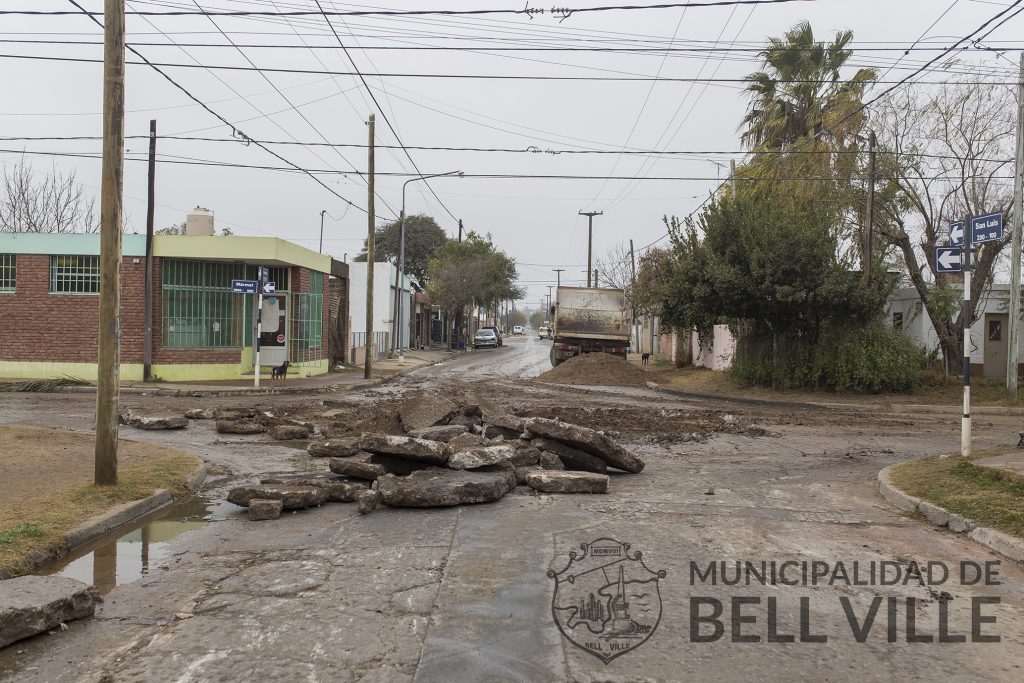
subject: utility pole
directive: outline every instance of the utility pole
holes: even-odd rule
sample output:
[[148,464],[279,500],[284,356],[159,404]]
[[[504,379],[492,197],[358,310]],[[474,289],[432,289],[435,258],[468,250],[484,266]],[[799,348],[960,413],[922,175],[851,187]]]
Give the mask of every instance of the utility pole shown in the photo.
[[[632,238],[630,242],[631,272],[631,294],[630,298],[631,310],[631,340],[636,330],[636,310],[635,306],[636,288],[636,267],[634,245]],[[638,341],[638,347],[639,345],[639,338]]]
[[324,217],[326,213],[326,210],[322,210],[320,213],[321,219],[320,228],[319,253],[322,253],[323,231],[324,227]]
[[599,287],[599,271],[596,269],[594,269],[593,280],[593,285],[594,289]]
[[593,218],[594,216],[603,215],[603,212],[586,212],[580,211],[579,215],[588,217],[588,257],[587,280],[587,287],[591,286],[592,254],[592,236]]
[[1024,52],[1020,57],[1020,67],[1018,87],[1018,114],[1016,132],[1016,162],[1014,176],[1013,219],[1010,296],[1010,320],[1008,332],[1009,351],[1007,361],[1007,390],[1009,398],[1017,399],[1019,340],[1022,233],[1024,229],[1024,169]]
[[552,295],[551,291],[553,288],[553,286],[549,285],[547,287],[549,291],[547,297],[548,304],[547,309],[547,315],[550,315],[550,311],[552,303]]
[[733,201],[736,201],[737,195],[736,165],[735,159],[730,161],[730,178],[731,190],[733,198]]
[[375,134],[375,115],[370,114],[368,124],[369,135],[367,176],[368,188],[368,226],[367,249],[366,339],[365,344],[364,379],[371,379],[374,348],[374,332],[373,328],[374,318],[373,308],[375,252],[375,206],[374,201],[375,167],[374,156]]
[[103,138],[100,225],[100,267],[95,458],[95,484],[112,485],[117,483],[117,460],[119,405],[120,276],[121,264],[123,169],[124,158],[125,4],[123,0],[104,0],[104,15]]
[[462,243],[463,229],[463,223],[462,219],[459,219],[458,224],[458,242]]
[[863,265],[865,282],[870,286],[873,255],[873,209],[876,177],[875,168],[875,148],[876,138],[873,129],[868,136],[868,145],[869,165],[868,174],[869,178],[867,195],[865,239],[863,251],[864,261]]
[[152,362],[153,298],[153,247],[155,204],[156,132],[156,120],[151,120],[150,124],[147,205],[146,242],[144,298],[144,308],[143,369],[144,381],[148,382],[152,381]]
[[562,268],[560,269],[553,269],[553,272],[556,272],[557,283],[556,287],[560,287],[560,275],[562,271],[563,273],[566,269]]

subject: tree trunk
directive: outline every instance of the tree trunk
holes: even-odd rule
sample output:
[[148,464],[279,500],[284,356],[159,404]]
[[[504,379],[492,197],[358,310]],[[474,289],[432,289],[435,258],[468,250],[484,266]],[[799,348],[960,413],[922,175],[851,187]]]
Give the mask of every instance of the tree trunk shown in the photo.
[[693,361],[692,354],[692,345],[691,340],[692,332],[679,328],[674,329],[675,337],[674,364],[675,368],[680,368],[692,365]]

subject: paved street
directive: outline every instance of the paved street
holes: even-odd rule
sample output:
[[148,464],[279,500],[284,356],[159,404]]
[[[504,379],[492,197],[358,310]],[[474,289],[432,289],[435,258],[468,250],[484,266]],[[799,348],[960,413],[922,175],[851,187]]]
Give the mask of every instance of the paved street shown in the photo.
[[[613,475],[608,495],[538,495],[523,486],[494,504],[422,510],[383,508],[361,517],[352,505],[334,504],[265,522],[249,522],[241,509],[223,502],[228,487],[262,472],[310,468],[306,453],[255,437],[221,438],[206,422],[172,434],[122,429],[122,436],[171,444],[207,459],[213,474],[202,494],[219,520],[175,538],[158,571],[112,589],[95,618],[0,651],[0,679],[14,681],[226,681],[249,680],[385,681],[974,680],[1009,681],[1024,678],[1024,570],[1008,561],[998,564],[998,585],[962,585],[957,576],[961,562],[993,562],[1000,558],[966,539],[905,516],[884,502],[873,485],[878,469],[913,456],[953,451],[958,445],[958,417],[950,414],[881,412],[683,399],[657,390],[575,387],[543,384],[527,379],[547,369],[548,342],[509,337],[503,349],[473,352],[346,399],[368,406],[388,404],[401,395],[426,389],[469,395],[512,412],[607,423],[647,464],[640,475]],[[568,565],[570,552],[603,537],[628,544],[660,578],[661,621],[647,639],[607,664],[562,636],[552,616],[553,577]],[[904,573],[910,563],[944,562],[953,575],[944,585],[854,585],[840,580],[831,585],[708,585],[692,575],[691,561],[703,572],[711,562],[732,577],[736,561],[780,565],[787,561],[868,566],[884,562]],[[6,396],[0,409],[1,423],[90,429],[92,395],[18,395]],[[723,602],[722,635],[716,642],[691,642],[692,598],[713,598]],[[976,421],[977,447],[1015,444],[1020,417],[985,414]],[[124,403],[151,414],[178,412],[220,400],[131,396]],[[907,612],[913,606],[916,634],[939,635],[939,623],[968,642],[908,642]],[[757,425],[768,431],[721,429],[705,441],[686,438],[689,423]],[[879,595],[874,627],[857,643],[844,605],[861,624]],[[1000,641],[972,643],[972,598],[998,598],[998,603],[976,603],[975,629]],[[279,405],[301,405],[302,397],[259,397]],[[751,598],[738,608],[746,621],[734,621],[734,598]],[[770,637],[789,634],[798,642],[766,642]],[[732,642],[753,635],[760,642]],[[714,633],[709,620],[700,634]]]

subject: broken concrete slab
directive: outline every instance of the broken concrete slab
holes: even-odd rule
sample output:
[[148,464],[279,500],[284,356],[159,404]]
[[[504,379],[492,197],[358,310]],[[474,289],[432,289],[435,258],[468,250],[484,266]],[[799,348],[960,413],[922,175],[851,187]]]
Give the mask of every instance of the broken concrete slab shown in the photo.
[[361,435],[359,443],[361,449],[368,452],[399,457],[435,465],[443,465],[448,461],[449,451],[445,443],[408,437],[369,433]]
[[500,445],[496,446],[480,447],[460,451],[450,456],[446,466],[453,469],[462,470],[476,469],[510,462],[516,457],[517,451],[511,445]]
[[524,431],[524,422],[523,418],[505,413],[495,412],[490,410],[482,414],[482,420],[485,425],[497,427],[514,432],[518,435]]
[[416,472],[406,477],[387,475],[376,482],[384,503],[390,506],[409,507],[431,507],[488,502],[499,499],[516,485],[514,471],[488,472],[433,468]]
[[642,460],[627,451],[607,436],[595,430],[559,421],[541,418],[529,418],[526,422],[525,427],[532,435],[556,440],[599,457],[611,467],[633,473],[642,471],[644,464]]
[[264,477],[259,480],[263,484],[279,484],[320,487],[326,491],[328,501],[341,502],[352,502],[359,492],[366,490],[367,486],[362,482],[357,482],[349,480],[340,475],[333,473],[316,473],[282,474]]
[[580,470],[606,474],[608,469],[607,463],[601,459],[584,451],[574,448],[556,440],[544,438],[538,438],[531,441],[536,448],[557,455],[567,470]]
[[119,421],[123,424],[129,425],[136,428],[146,430],[160,430],[181,429],[188,426],[189,420],[183,416],[172,416],[150,417],[139,415],[127,409],[122,411],[119,416]]
[[366,490],[359,493],[356,498],[357,509],[360,514],[367,514],[375,510],[380,503],[382,497],[378,490]]
[[97,587],[66,577],[52,576],[24,576],[0,581],[0,648],[20,640],[45,632],[66,622],[93,615],[100,599]]
[[486,445],[486,441],[479,435],[468,433],[464,433],[454,438],[448,442],[449,449],[453,452],[470,448],[474,448]]
[[366,461],[370,463],[383,466],[388,474],[407,475],[415,471],[426,469],[433,466],[429,463],[402,458],[391,455],[379,454],[368,454]]
[[251,521],[262,521],[278,519],[280,517],[283,507],[283,502],[278,499],[250,499],[248,509],[248,516]]
[[197,408],[188,410],[183,415],[188,419],[194,419],[198,420],[213,419],[217,416],[217,411],[212,408]]
[[457,415],[449,420],[449,425],[464,426],[470,429],[483,423],[480,417],[476,416]]
[[548,493],[595,493],[600,494],[607,493],[609,480],[608,475],[589,472],[561,471],[563,472],[539,471],[530,473],[526,477],[526,484],[537,491]]
[[560,471],[566,469],[560,458],[555,454],[548,451],[540,451],[538,462],[538,464],[542,469],[547,470]]
[[333,438],[325,440],[316,440],[311,442],[307,448],[308,453],[313,457],[347,457],[355,455],[361,452],[358,437],[346,437],[342,438]]
[[222,409],[215,409],[215,419],[237,420],[249,418],[254,418],[256,415],[256,409],[245,407],[227,407]]
[[461,425],[441,425],[411,430],[408,435],[415,438],[445,442],[449,442],[453,439],[468,432],[468,428]]
[[263,433],[266,429],[262,424],[252,419],[238,419],[238,420],[218,418],[216,421],[216,432],[221,433],[247,435]]
[[438,393],[430,392],[403,401],[398,408],[398,414],[404,428],[407,432],[418,429],[445,424],[459,412],[459,407],[449,399]]
[[513,441],[519,439],[523,431],[519,431],[497,426],[484,424],[482,427],[482,436],[487,440],[502,439],[508,441]]
[[276,440],[303,440],[309,438],[312,430],[308,427],[304,425],[287,425],[283,424],[269,428],[268,432],[271,437]]
[[542,471],[541,467],[537,465],[531,465],[527,466],[518,466],[514,468],[514,472],[516,479],[518,485],[526,485],[528,476],[532,473]]
[[281,500],[283,509],[288,510],[319,506],[327,500],[327,491],[321,487],[286,484],[260,484],[235,487],[228,492],[227,500],[236,505],[247,507],[253,499],[272,499]]
[[355,456],[343,458],[331,458],[329,462],[329,468],[331,472],[359,479],[373,481],[387,474],[387,470],[383,465],[368,462],[369,454],[362,456]]
[[517,453],[510,462],[517,467],[536,465],[540,462],[541,450],[533,446],[529,441],[518,440],[512,444]]

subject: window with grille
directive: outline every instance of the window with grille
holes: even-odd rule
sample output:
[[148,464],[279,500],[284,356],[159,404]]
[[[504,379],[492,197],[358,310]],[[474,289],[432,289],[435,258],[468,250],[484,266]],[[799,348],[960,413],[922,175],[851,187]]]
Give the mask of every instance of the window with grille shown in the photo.
[[293,333],[291,347],[291,362],[301,364],[319,361],[325,357],[323,346],[323,307],[324,273],[310,272],[309,293],[296,293],[292,295],[293,299],[291,309]]
[[231,279],[246,279],[248,267],[240,264],[194,261],[162,260],[162,345],[166,348],[210,348],[237,347],[242,345],[246,316],[245,306],[250,297],[231,292]]
[[0,254],[0,293],[11,293],[15,292],[16,286],[16,257],[12,254]]
[[50,293],[79,294],[95,294],[99,292],[100,276],[99,257],[78,255],[72,256],[59,256],[55,255],[51,257],[50,276]]

